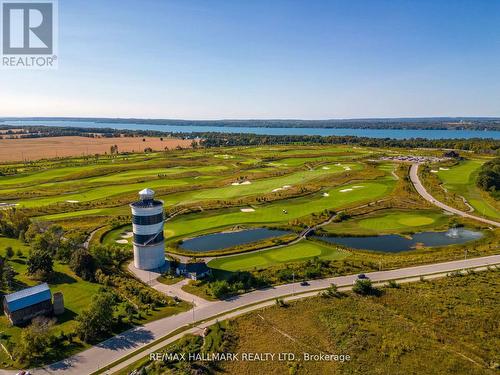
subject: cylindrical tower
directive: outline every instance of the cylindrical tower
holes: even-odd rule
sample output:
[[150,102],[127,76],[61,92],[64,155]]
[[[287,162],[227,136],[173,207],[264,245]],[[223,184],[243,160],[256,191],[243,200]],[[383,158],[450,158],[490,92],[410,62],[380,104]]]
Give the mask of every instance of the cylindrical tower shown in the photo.
[[154,199],[154,191],[148,188],[139,192],[140,200],[130,204],[132,214],[134,262],[135,267],[142,270],[148,270],[159,269],[165,265],[165,248],[163,231],[164,223],[164,217],[163,202],[159,200]]

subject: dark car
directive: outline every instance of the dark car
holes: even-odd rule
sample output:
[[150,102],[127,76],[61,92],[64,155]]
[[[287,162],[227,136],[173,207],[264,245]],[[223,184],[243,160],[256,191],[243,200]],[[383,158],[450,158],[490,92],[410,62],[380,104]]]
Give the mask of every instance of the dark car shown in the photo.
[[310,284],[306,281],[305,280],[301,282],[300,285],[303,286],[309,286]]
[[359,280],[370,280],[370,278],[364,274],[358,274],[356,279],[353,281],[353,285]]

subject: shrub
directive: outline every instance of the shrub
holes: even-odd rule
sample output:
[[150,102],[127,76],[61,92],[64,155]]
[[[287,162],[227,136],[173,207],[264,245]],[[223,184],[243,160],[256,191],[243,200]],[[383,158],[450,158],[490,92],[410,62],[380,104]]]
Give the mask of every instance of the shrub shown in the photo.
[[10,258],[14,256],[14,251],[12,247],[11,246],[7,246],[9,247],[6,247],[5,252],[7,258]]
[[378,295],[379,291],[374,287],[371,281],[372,280],[366,279],[357,279],[355,283],[352,290],[356,293],[360,295]]
[[106,291],[102,291],[93,297],[92,301],[88,309],[83,311],[77,318],[77,325],[76,332],[80,339],[86,342],[95,342],[101,339],[105,338],[111,334],[113,325],[113,317],[114,307],[116,303],[116,299],[113,293]]
[[52,276],[53,272],[53,262],[51,254],[49,252],[42,250],[33,250],[29,256],[27,263],[28,267],[27,271],[29,275],[33,276],[42,280],[47,281]]
[[72,253],[70,264],[70,267],[75,273],[83,279],[89,281],[94,281],[95,279],[96,263],[94,257],[85,249],[81,248]]
[[394,288],[400,288],[400,284],[399,284],[394,280],[390,280],[387,285],[389,286],[387,287]]

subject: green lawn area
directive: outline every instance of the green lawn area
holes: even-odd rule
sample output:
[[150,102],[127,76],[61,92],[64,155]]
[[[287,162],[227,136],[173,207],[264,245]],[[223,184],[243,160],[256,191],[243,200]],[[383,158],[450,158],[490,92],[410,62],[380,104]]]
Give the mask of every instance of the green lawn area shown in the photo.
[[[187,178],[173,179],[158,179],[145,182],[129,184],[103,186],[94,188],[86,188],[76,193],[54,195],[54,196],[43,197],[27,200],[22,200],[18,202],[21,207],[38,207],[58,203],[63,203],[67,201],[74,201],[83,202],[101,199],[104,199],[122,194],[137,192],[147,187],[152,188],[176,187],[193,185],[197,183],[197,180],[192,177],[185,177]],[[199,179],[203,179],[204,181],[216,179],[216,176],[203,176]]]
[[[395,182],[391,179],[384,178],[376,181],[367,181],[344,185],[313,195],[304,197],[284,200],[258,206],[254,206],[255,212],[241,212],[239,208],[211,211],[178,216],[166,224],[166,238],[192,236],[197,233],[237,225],[253,225],[277,223],[287,223],[291,220],[327,209],[338,209],[353,204],[369,202],[380,198],[391,192]],[[324,193],[329,194],[324,197]]]
[[481,160],[466,160],[448,170],[439,170],[437,174],[443,183],[445,188],[458,194],[466,198],[475,210],[475,214],[489,217],[495,219],[500,219],[500,211],[498,203],[493,200],[493,198],[487,196],[487,193],[481,192],[479,188],[476,187],[475,182],[479,168],[485,162]]
[[385,210],[381,213],[372,213],[338,223],[332,223],[322,228],[330,233],[341,234],[365,235],[369,234],[396,233],[414,232],[426,230],[442,229],[446,228],[451,217],[439,211],[429,210],[414,210],[410,211],[404,210]]
[[[127,225],[129,226],[121,227],[117,228],[107,232],[103,237],[102,239],[102,243],[106,245],[122,245],[120,246],[127,245],[131,245],[132,239],[132,237],[127,238],[121,237],[132,230],[132,225]],[[125,239],[129,242],[126,244],[119,244],[115,242],[118,240],[123,240]]]
[[307,240],[303,240],[299,243],[281,248],[233,256],[218,258],[213,260],[208,263],[209,267],[226,271],[241,271],[265,268],[274,264],[302,261],[316,257],[331,260],[346,258],[350,253],[341,251],[329,245]]
[[270,193],[275,189],[280,188],[287,185],[291,186],[305,183],[316,178],[339,173],[344,172],[346,167],[352,170],[358,170],[362,169],[362,164],[346,163],[341,165],[328,165],[323,168],[319,167],[314,170],[300,171],[285,176],[256,180],[247,185],[231,185],[221,188],[209,189],[191,192],[184,202],[190,202],[211,199],[228,199],[250,195],[254,195]]

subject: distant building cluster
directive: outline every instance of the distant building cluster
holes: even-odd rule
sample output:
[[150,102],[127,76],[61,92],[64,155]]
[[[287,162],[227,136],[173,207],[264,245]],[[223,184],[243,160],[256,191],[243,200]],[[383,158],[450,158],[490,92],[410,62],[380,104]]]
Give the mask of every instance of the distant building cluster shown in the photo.
[[380,160],[387,161],[405,162],[410,163],[431,163],[442,162],[450,159],[447,157],[443,157],[421,156],[411,156],[399,155],[397,156],[389,156],[381,157]]
[[5,314],[13,325],[21,325],[27,323],[36,317],[42,315],[49,316],[53,314],[59,315],[64,313],[64,302],[62,293],[56,292],[53,297],[47,282],[36,286],[31,287],[9,294],[4,297],[3,305]]

